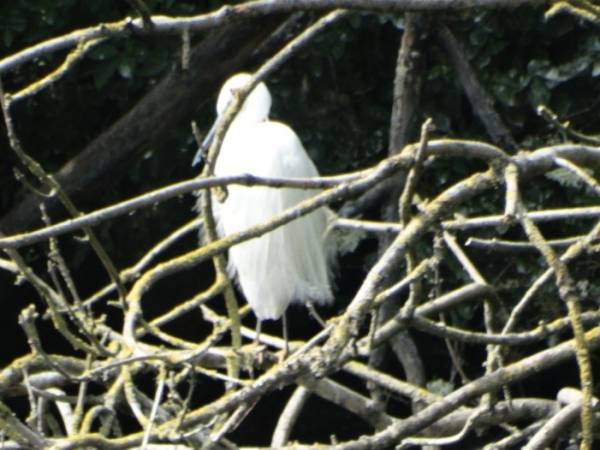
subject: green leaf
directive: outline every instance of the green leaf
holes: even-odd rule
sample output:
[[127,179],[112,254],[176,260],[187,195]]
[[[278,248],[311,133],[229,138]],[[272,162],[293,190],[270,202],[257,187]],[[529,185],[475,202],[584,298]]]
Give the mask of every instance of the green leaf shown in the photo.
[[97,61],[104,61],[116,57],[119,53],[116,47],[112,44],[104,44],[96,47],[89,51],[86,58]]
[[133,79],[134,65],[131,60],[122,60],[118,65],[118,71],[121,76],[126,79]]
[[536,107],[541,104],[548,104],[551,96],[551,92],[545,83],[541,79],[537,78],[531,82],[528,94],[529,100],[532,106]]
[[107,84],[110,79],[115,73],[119,64],[113,60],[111,61],[107,61],[107,63],[100,66],[93,74],[95,87],[99,90],[103,88]]

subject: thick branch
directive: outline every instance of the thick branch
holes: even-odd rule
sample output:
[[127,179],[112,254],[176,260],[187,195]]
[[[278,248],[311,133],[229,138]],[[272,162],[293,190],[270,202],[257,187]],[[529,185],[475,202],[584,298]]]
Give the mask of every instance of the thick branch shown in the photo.
[[456,72],[466,94],[476,114],[481,120],[493,142],[502,147],[513,150],[516,148],[516,143],[510,132],[503,122],[499,115],[493,108],[493,99],[484,88],[479,81],[475,72],[469,63],[460,44],[450,29],[445,26],[440,26],[438,33],[442,45],[448,56]]
[[[215,31],[194,48],[190,55],[190,65],[187,71],[176,70],[169,74],[128,112],[100,135],[55,174],[55,178],[65,191],[71,195],[86,192],[91,188],[103,186],[103,180],[110,178],[111,182],[125,173],[132,162],[148,148],[155,148],[169,135],[168,131],[189,120],[196,108],[212,94],[223,79],[233,72],[237,71],[251,59],[254,50],[277,24],[276,20],[265,22],[259,27],[252,23],[227,26]],[[40,202],[40,198],[30,193],[0,221],[0,228],[7,234],[29,227],[38,217],[37,206]],[[46,203],[50,217],[56,217],[56,202],[49,198]]]

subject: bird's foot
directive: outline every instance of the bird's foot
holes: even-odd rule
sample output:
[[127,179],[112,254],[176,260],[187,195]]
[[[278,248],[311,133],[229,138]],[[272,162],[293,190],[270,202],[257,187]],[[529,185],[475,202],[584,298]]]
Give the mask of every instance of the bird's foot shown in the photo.
[[280,364],[284,362],[290,354],[288,345],[286,340],[286,344],[284,348],[280,352],[279,351],[277,356],[278,358],[278,363]]
[[308,310],[310,315],[320,324],[322,328],[326,328],[327,326],[326,322],[323,319],[318,313],[312,303],[306,303],[306,306]]

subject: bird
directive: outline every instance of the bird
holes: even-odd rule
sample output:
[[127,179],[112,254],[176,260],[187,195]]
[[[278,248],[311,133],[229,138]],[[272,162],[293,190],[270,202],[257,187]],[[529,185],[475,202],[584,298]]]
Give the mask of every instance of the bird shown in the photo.
[[[257,319],[255,337],[259,340],[262,321],[282,319],[285,343],[287,351],[287,325],[285,312],[291,302],[305,303],[311,313],[315,313],[313,304],[331,304],[333,300],[331,276],[331,252],[326,248],[325,237],[330,211],[323,207],[258,237],[231,247],[228,252],[228,273],[237,283]],[[264,82],[259,82],[246,99],[226,132],[214,169],[215,176],[227,176],[247,174],[260,177],[309,178],[319,177],[319,172],[294,131],[287,124],[269,119],[272,97]],[[275,188],[260,186],[228,185],[225,196],[218,197],[213,193],[213,210],[219,236],[226,236],[265,222],[287,209],[315,195],[316,191],[296,188]],[[252,78],[249,73],[238,73],[229,78],[221,88],[216,104],[217,122],[238,90],[246,85]],[[209,133],[194,161],[201,159],[202,150],[208,147],[213,133]]]

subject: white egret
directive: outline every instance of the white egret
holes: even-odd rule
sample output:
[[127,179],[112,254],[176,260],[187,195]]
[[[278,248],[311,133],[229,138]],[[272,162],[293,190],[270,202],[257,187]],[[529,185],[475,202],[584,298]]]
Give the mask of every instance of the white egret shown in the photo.
[[[284,335],[287,341],[285,310],[292,301],[304,302],[311,309],[313,302],[327,304],[333,300],[324,236],[327,226],[327,211],[322,208],[257,238],[244,242],[229,249],[228,271],[238,282],[242,292],[257,317],[257,337],[260,332],[261,320],[283,318]],[[285,124],[268,120],[272,97],[262,81],[250,93],[226,133],[215,167],[215,175],[220,176],[247,174],[262,177],[306,178],[319,176],[318,171],[293,130]],[[213,208],[217,224],[217,231],[222,236],[242,231],[250,227],[267,221],[275,215],[314,195],[315,191],[289,188],[250,187],[230,185],[225,200],[221,202],[213,197]],[[217,116],[222,115],[237,89],[246,85],[251,76],[240,72],[228,79],[221,89],[216,106]]]

